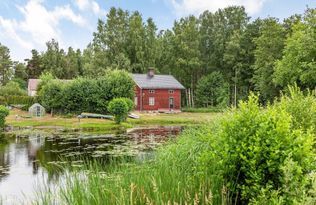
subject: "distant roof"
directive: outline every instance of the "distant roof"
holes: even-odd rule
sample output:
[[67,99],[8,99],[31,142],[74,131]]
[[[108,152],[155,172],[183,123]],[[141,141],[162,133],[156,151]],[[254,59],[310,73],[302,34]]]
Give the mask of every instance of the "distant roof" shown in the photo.
[[171,75],[156,75],[152,76],[152,77],[147,74],[132,74],[132,77],[137,85],[141,88],[148,89],[184,89],[186,88]]
[[[38,86],[41,81],[40,79],[29,79],[28,82],[28,90],[31,91],[35,91],[37,90]],[[61,79],[57,79],[60,81],[65,82],[71,82],[72,80]]]
[[29,79],[28,84],[28,90],[36,91],[37,88],[40,81],[39,79]]

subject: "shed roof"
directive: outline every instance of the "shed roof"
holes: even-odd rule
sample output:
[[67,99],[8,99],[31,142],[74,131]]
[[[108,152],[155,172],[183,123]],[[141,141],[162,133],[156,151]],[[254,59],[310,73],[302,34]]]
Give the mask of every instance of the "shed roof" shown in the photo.
[[171,75],[158,75],[150,76],[147,74],[132,74],[132,77],[137,85],[141,88],[148,89],[185,89],[185,87]]

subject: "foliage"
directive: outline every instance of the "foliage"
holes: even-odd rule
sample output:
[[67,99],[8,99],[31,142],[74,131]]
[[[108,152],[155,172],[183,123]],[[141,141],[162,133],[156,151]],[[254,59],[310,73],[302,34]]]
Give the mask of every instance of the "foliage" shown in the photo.
[[217,112],[219,113],[224,111],[224,109],[220,107],[209,107],[197,108],[193,108],[185,107],[181,109],[183,111],[181,112],[197,113],[214,113],[212,112],[217,113]]
[[[233,109],[217,122],[208,123],[195,128],[187,128],[175,142],[171,142],[157,151],[154,159],[140,163],[135,162],[116,165],[107,169],[102,164],[95,162],[86,166],[86,180],[82,181],[82,171],[75,172],[68,176],[66,186],[61,188],[59,195],[61,201],[71,203],[99,204],[100,202],[108,204],[197,204],[314,204],[316,195],[315,160],[314,146],[315,133],[311,132],[310,125],[313,119],[308,117],[307,112],[315,114],[316,110],[308,108],[312,97],[303,95],[297,88],[290,88],[292,96],[282,97],[275,105],[271,105],[266,108],[261,107],[257,96],[251,95],[248,101],[240,103],[240,108]],[[290,112],[292,102],[296,108],[301,106],[304,114],[308,119],[300,124],[298,112]],[[56,198],[49,198],[48,204],[55,203]],[[106,173],[106,177],[99,173]]]
[[52,114],[55,109],[57,110],[59,109],[63,106],[64,88],[64,84],[57,80],[53,80],[49,81],[43,86],[42,87],[38,94],[40,97],[40,101],[45,108],[52,111],[51,112]]
[[56,80],[47,81],[40,91],[39,96],[43,105],[49,110],[55,110],[60,112],[73,113],[89,112],[96,113],[100,113],[104,114],[107,113],[107,105],[112,98],[124,97],[132,99],[134,95],[134,82],[126,71],[108,71],[102,76],[95,79],[87,78],[78,78],[72,81],[63,81],[55,79]]
[[134,108],[135,106],[133,101],[129,98],[123,98],[127,104],[128,106],[128,112],[132,112],[130,111],[134,110]]
[[21,88],[19,84],[17,82],[11,81],[9,82],[4,86],[0,86],[0,96],[9,96],[13,95],[18,96],[26,96],[27,94],[27,92]]
[[256,48],[255,53],[255,58],[253,82],[254,82],[256,90],[260,92],[262,100],[265,102],[271,102],[278,94],[279,90],[273,82],[273,78],[274,66],[275,62],[282,57],[282,50],[284,46],[285,34],[284,29],[277,19],[273,18],[269,18],[263,21],[262,26],[260,30],[260,36],[255,39]]
[[296,23],[293,27],[293,31],[292,35],[288,37],[285,43],[285,48],[283,52],[283,57],[277,63],[275,69],[274,81],[280,86],[285,87],[289,84],[291,85],[295,83],[300,86],[305,88],[316,89],[316,64],[315,60],[316,50],[316,36],[315,29],[316,13],[316,9],[308,9],[305,14],[304,18],[304,22],[300,22]]
[[0,131],[4,128],[5,122],[6,115],[7,117],[9,114],[9,110],[5,107],[1,105],[0,106]]
[[225,81],[223,75],[219,72],[214,72],[206,76],[203,76],[199,81],[197,85],[196,93],[197,101],[198,102],[200,106],[206,107],[211,106],[217,106],[221,107],[226,106],[228,105],[229,97],[229,90],[228,85]]
[[4,85],[9,81],[13,74],[13,68],[12,70],[13,63],[10,57],[10,52],[9,48],[8,48],[0,43],[0,85]]
[[[249,102],[240,102],[240,108],[227,117],[222,123],[221,130],[218,136],[222,141],[223,171],[223,175],[226,181],[228,190],[239,203],[248,203],[251,201],[255,201],[265,188],[270,193],[279,192],[279,197],[283,198],[285,204],[291,204],[301,200],[301,197],[305,192],[309,185],[308,178],[310,171],[315,169],[313,164],[315,159],[313,147],[314,135],[310,132],[294,127],[291,114],[277,106],[269,106],[266,110],[262,110],[258,105],[258,98],[253,95],[249,97]],[[300,186],[298,188],[295,183]]]
[[42,88],[43,87],[47,84],[54,80],[55,78],[55,76],[50,72],[44,72],[40,75],[39,80],[39,82],[37,86],[37,91],[39,94]]
[[292,86],[288,86],[288,91],[287,93],[282,95],[280,102],[276,102],[276,106],[279,106],[287,112],[291,114],[293,127],[296,129],[300,128],[304,130],[310,130],[308,129],[314,130],[315,135],[316,133],[316,101],[315,94],[313,94],[308,90],[304,92],[296,85]]
[[115,98],[109,102],[108,107],[108,111],[112,114],[114,115],[114,119],[117,124],[119,124],[122,122],[126,121],[129,109],[129,105],[126,99],[122,98]]
[[28,107],[37,102],[37,99],[34,97],[28,96],[24,96],[8,95],[10,96],[0,97],[0,104],[5,105],[24,105]]

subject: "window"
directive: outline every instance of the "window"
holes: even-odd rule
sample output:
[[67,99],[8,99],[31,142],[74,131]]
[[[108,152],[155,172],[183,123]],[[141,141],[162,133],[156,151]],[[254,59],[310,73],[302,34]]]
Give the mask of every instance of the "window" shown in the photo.
[[134,100],[134,105],[137,106],[138,104],[138,97],[135,97]]
[[151,94],[155,93],[155,90],[149,90],[150,95]]
[[169,90],[169,94],[174,94],[174,90]]
[[155,104],[155,98],[153,97],[149,97],[149,104],[150,106],[154,106]]

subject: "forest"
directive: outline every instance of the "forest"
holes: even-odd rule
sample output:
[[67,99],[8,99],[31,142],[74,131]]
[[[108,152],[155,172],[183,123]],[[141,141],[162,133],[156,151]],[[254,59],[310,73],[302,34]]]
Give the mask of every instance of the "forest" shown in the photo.
[[41,74],[49,72],[59,79],[73,79],[81,76],[90,77],[101,75],[107,71],[117,69],[135,73],[145,73],[149,67],[155,67],[157,72],[163,74],[173,74],[192,94],[193,98],[182,100],[185,106],[200,107],[236,105],[239,100],[246,99],[250,92],[260,93],[260,102],[266,104],[273,101],[287,85],[296,83],[300,88],[316,89],[316,34],[315,30],[316,18],[316,9],[307,8],[304,14],[295,14],[283,20],[271,17],[263,19],[251,19],[244,7],[232,6],[213,12],[206,11],[198,17],[188,16],[175,21],[172,28],[165,30],[158,30],[153,18],[144,19],[138,11],[125,11],[119,8],[111,8],[105,19],[99,19],[98,23],[90,44],[83,51],[70,47],[66,50],[60,47],[58,42],[53,39],[46,43],[47,49],[43,51],[31,50],[31,59],[25,59],[25,62],[13,62],[10,57],[10,50],[4,45],[0,45],[0,78],[2,87],[11,80],[16,82],[25,90],[27,78],[39,78]]

